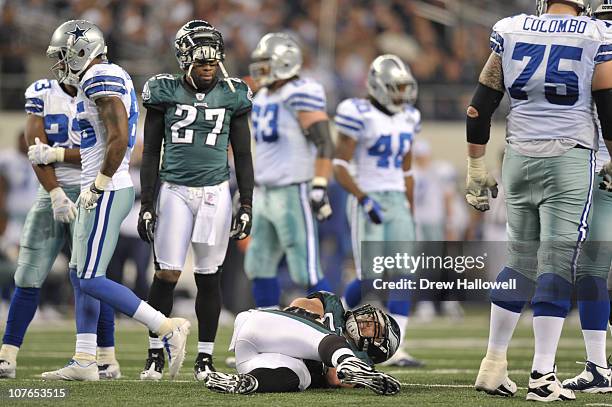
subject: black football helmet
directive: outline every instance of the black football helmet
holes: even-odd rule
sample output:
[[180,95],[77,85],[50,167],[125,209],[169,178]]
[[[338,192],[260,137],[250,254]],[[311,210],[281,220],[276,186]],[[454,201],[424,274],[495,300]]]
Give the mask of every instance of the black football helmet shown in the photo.
[[192,20],[183,25],[176,34],[175,43],[176,58],[182,70],[187,71],[194,61],[223,61],[225,58],[223,35],[205,20]]
[[400,331],[399,326],[393,318],[378,308],[368,304],[366,304],[351,311],[347,311],[346,318],[345,331],[350,340],[352,340],[357,349],[366,352],[372,361],[376,364],[384,362],[393,356],[399,347],[400,341]]

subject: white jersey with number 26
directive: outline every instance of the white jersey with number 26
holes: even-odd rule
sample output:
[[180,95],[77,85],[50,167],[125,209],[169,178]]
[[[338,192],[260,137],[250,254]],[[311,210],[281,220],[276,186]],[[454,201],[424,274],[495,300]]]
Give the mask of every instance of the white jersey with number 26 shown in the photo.
[[81,160],[82,164],[81,189],[88,188],[94,181],[101,167],[106,152],[107,140],[106,130],[95,102],[102,97],[119,97],[125,107],[128,120],[128,147],[122,161],[106,190],[116,190],[133,186],[129,172],[129,162],[132,150],[136,140],[136,129],[139,111],[136,93],[131,79],[128,73],[118,65],[107,63],[99,63],[89,68],[83,76],[79,85],[77,116],[81,134]]
[[510,99],[510,112],[508,116],[507,135],[508,142],[521,143],[537,140],[568,140],[595,150],[598,144],[591,92],[591,84],[595,65],[612,59],[612,39],[604,22],[581,16],[544,14],[540,16],[522,14],[504,19],[495,24],[491,37],[491,50],[502,57],[504,83]]

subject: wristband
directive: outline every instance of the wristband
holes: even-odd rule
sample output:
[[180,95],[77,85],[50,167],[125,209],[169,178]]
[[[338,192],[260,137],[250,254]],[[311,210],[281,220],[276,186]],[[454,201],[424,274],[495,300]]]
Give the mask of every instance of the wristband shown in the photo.
[[99,190],[104,191],[110,182],[112,178],[105,175],[100,172],[99,172],[94,182],[94,187]]

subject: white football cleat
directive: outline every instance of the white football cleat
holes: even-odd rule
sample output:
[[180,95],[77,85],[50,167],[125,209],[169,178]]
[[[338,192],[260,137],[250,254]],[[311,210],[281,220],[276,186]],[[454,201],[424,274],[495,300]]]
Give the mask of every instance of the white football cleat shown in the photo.
[[120,379],[122,375],[121,374],[120,367],[118,361],[114,360],[113,362],[108,364],[98,365],[98,372],[100,380],[113,380]]
[[610,367],[604,368],[587,361],[585,365],[585,369],[577,376],[563,381],[563,386],[564,388],[587,393],[612,393],[612,370]]
[[16,363],[8,361],[9,360],[0,360],[0,379],[14,379],[16,376]]
[[389,375],[375,370],[359,359],[355,357],[349,357],[342,361],[337,367],[337,376],[340,381],[345,384],[361,385],[371,390],[380,395],[394,395],[400,392],[401,386],[400,381]]
[[51,371],[42,373],[41,376],[44,380],[55,380],[78,381],[99,381],[98,367],[95,361],[89,362],[82,364],[76,360],[71,359],[67,365],[62,368],[55,371]]
[[172,331],[161,338],[163,344],[168,356],[169,373],[170,379],[174,379],[177,376],[185,358],[185,349],[188,333],[189,335],[189,329],[191,325],[189,321],[183,318],[172,318],[171,320],[174,326]]
[[551,372],[543,375],[534,371],[530,376],[528,391],[526,398],[527,400],[544,402],[559,401],[566,401],[575,400],[575,396],[574,391],[563,387],[561,383],[557,378],[555,372]]
[[391,366],[402,367],[415,368],[424,367],[425,363],[417,359],[411,355],[404,349],[400,348],[391,358],[384,362],[380,363],[381,366]]
[[517,385],[508,377],[507,368],[507,360],[494,360],[484,357],[481,363],[478,375],[475,384],[475,389],[478,391],[483,391],[491,395],[498,395],[500,396],[511,397],[515,395],[517,391]]

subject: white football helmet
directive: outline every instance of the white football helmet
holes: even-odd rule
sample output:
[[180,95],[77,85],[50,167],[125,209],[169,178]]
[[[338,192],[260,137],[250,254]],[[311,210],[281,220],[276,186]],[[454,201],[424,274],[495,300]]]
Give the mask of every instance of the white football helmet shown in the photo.
[[[580,9],[579,15],[590,15],[590,6],[586,0],[557,0],[557,1],[574,5]],[[540,16],[545,13],[546,13],[548,5],[548,0],[536,0],[536,15]]]
[[250,56],[255,61],[249,65],[250,74],[254,81],[260,86],[267,86],[279,80],[288,79],[298,74],[301,68],[303,60],[301,51],[296,41],[286,33],[267,33],[260,41]]
[[106,55],[107,49],[102,31],[94,24],[85,20],[70,20],[60,25],[54,32],[46,53],[49,58],[57,59],[58,61],[51,69],[60,83],[65,83],[69,85],[77,85],[80,80],[80,76],[94,59],[100,56],[106,59]]
[[370,67],[367,80],[367,88],[369,95],[392,112],[395,113],[399,112],[403,109],[405,104],[415,104],[418,94],[418,88],[417,83],[408,67],[403,63],[399,57],[391,54],[386,54],[378,57],[373,61]]
[[602,2],[593,13],[594,17],[600,18],[601,15],[608,14],[612,14],[612,0],[603,0]]

